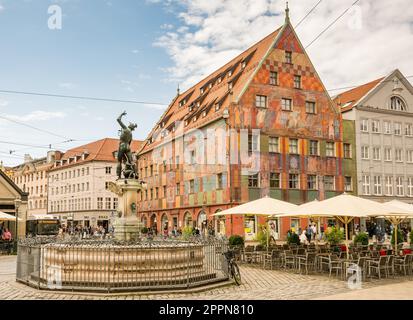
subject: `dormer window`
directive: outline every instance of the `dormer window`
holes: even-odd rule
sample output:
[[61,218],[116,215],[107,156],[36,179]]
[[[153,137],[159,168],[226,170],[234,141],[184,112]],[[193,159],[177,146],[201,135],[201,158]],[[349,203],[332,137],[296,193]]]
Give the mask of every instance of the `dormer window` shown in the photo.
[[210,83],[208,87],[209,87],[210,90],[212,87],[212,83]]
[[204,92],[204,88],[201,88],[200,91],[201,96]]
[[222,77],[219,77],[218,79],[218,83],[221,83],[222,81]]
[[231,69],[228,73],[228,77],[231,77],[233,73],[233,72]]
[[285,59],[286,63],[292,64],[292,52],[290,51],[285,51]]
[[241,68],[244,69],[245,69],[246,65],[246,63],[244,60],[241,65]]
[[186,121],[184,123],[186,127],[188,124],[188,120],[184,120]]
[[197,119],[196,115],[193,119],[193,121],[194,123]]
[[193,109],[193,105],[192,104],[189,108],[190,113]]
[[215,105],[215,111],[218,111],[220,108],[220,104],[218,103],[216,104]]
[[196,104],[197,108],[198,107],[200,106],[200,102],[198,101]]
[[205,117],[207,115],[206,111],[203,111],[202,113],[202,117]]
[[233,83],[231,82],[229,82],[228,85],[229,90],[232,90],[233,88]]
[[390,100],[390,109],[392,110],[401,111],[405,111],[407,110],[406,105],[403,100],[400,97],[396,96],[392,96]]

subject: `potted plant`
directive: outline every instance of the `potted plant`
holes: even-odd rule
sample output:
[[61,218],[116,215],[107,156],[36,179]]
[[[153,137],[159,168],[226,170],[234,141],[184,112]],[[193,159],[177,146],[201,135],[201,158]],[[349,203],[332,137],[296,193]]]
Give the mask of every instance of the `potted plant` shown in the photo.
[[344,231],[339,228],[333,226],[328,228],[327,229],[325,233],[326,241],[331,245],[339,245],[344,239]]
[[[404,236],[402,231],[398,228],[397,231],[397,243],[399,244],[404,242]],[[393,231],[395,231],[393,228],[391,239],[391,243],[394,247],[395,243],[395,232]]]
[[148,233],[149,229],[146,227],[144,227],[141,229],[141,233],[145,235]]
[[369,237],[368,233],[364,232],[361,232],[357,234],[354,239],[354,244],[359,244],[359,243],[363,245],[368,245],[369,241]]
[[244,238],[242,236],[238,235],[231,235],[229,239],[229,243],[230,247],[243,247],[244,245]]

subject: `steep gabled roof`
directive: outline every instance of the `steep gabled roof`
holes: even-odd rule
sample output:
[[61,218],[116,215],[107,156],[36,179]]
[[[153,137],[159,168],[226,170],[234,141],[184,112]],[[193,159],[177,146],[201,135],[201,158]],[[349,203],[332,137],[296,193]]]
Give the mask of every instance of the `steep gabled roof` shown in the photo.
[[[114,157],[114,152],[118,150],[119,143],[119,139],[110,138],[106,138],[94,142],[71,149],[64,153],[63,157],[58,161],[62,162],[66,161],[66,164],[57,166],[56,168],[50,169],[52,170],[63,167],[70,166],[74,164],[78,165],[79,164],[92,161],[100,161],[115,162],[116,160]],[[137,140],[133,140],[131,146],[132,152],[133,152],[141,148],[142,141]],[[73,162],[67,161],[74,158],[78,156],[77,162]],[[81,156],[86,153],[86,157],[82,160]]]
[[335,98],[334,96],[334,100],[341,110],[343,112],[351,110],[358,102],[381,82],[385,78],[383,77],[380,78],[375,80],[357,87],[339,94]]
[[[280,27],[260,41],[255,44],[189,89],[175,97],[156,125],[151,131],[143,145],[139,153],[145,152],[162,142],[159,141],[149,141],[156,138],[163,130],[173,128],[176,122],[189,121],[194,118],[205,112],[207,113],[214,109],[213,105],[217,103],[221,105],[228,102],[232,93],[234,97],[238,97],[263,58],[268,51],[283,27]],[[230,82],[232,85],[232,90],[229,86]],[[223,108],[218,111],[221,113]]]

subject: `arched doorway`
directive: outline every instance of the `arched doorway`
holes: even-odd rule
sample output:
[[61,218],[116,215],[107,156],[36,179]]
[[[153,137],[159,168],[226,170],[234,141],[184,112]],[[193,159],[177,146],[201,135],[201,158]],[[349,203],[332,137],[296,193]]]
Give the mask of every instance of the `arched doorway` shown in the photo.
[[161,224],[162,232],[165,228],[169,230],[169,224],[168,217],[166,213],[165,212],[162,216],[161,220]]
[[185,212],[183,221],[184,227],[191,227],[193,226],[192,215],[189,211]]
[[147,221],[148,223],[147,219],[148,220],[146,216],[144,216],[146,215],[142,216],[141,223],[142,221],[143,227],[147,227]]
[[[226,217],[224,216],[217,216],[214,218],[215,222],[215,233],[218,235],[224,236],[226,235],[226,231],[225,227]],[[219,209],[215,211],[215,214],[220,212],[223,210]]]
[[156,214],[152,214],[151,218],[150,219],[150,226],[149,226],[153,231],[156,234],[158,232],[157,219]]
[[207,230],[207,216],[205,211],[203,210],[199,212],[197,220],[197,226],[198,228],[202,234],[205,234]]

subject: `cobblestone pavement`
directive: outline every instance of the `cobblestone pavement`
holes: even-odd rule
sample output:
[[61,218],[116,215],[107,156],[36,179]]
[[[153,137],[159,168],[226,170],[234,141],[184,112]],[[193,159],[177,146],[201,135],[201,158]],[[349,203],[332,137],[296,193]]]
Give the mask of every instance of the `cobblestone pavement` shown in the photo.
[[242,265],[240,269],[244,283],[240,286],[230,286],[212,289],[200,292],[178,293],[113,294],[109,295],[99,294],[82,294],[44,291],[40,291],[26,286],[15,281],[15,270],[16,256],[2,256],[0,260],[0,299],[15,300],[56,300],[72,299],[84,300],[141,299],[167,299],[220,300],[243,300],[247,299],[272,300],[317,299],[357,299],[369,296],[370,289],[375,298],[387,299],[401,292],[405,294],[410,292],[410,298],[413,299],[413,278],[400,277],[380,280],[374,280],[363,283],[363,288],[358,290],[352,290],[347,287],[347,283],[332,277],[331,279],[325,275],[301,275],[290,272],[275,270],[265,270],[255,267]]

